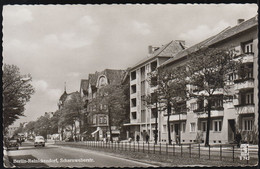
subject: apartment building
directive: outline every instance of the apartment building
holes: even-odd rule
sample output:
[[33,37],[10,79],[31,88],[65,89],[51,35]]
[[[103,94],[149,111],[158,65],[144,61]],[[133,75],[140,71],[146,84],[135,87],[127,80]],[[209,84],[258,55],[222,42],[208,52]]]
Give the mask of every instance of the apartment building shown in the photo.
[[[86,130],[86,134],[87,133],[91,134],[92,138],[96,140],[102,140],[105,138],[110,137],[110,135],[108,125],[108,105],[103,104],[101,103],[93,102],[94,99],[101,94],[102,90],[99,90],[103,87],[109,84],[110,85],[120,85],[124,76],[126,72],[125,70],[120,70],[106,69],[100,72],[96,72],[93,74],[89,74],[88,79],[82,79],[81,81],[80,90],[80,94],[85,103],[86,110],[85,113],[87,121],[84,122],[88,124],[88,126],[85,125]],[[112,136],[118,137],[120,133],[119,128],[118,130],[117,126],[112,126]]]
[[[184,41],[179,41],[175,40],[161,47],[155,47],[149,46],[148,49],[148,57],[147,57],[131,67],[129,70],[130,74],[129,76],[130,80],[130,123],[124,124],[124,126],[128,126],[129,130],[127,134],[131,138],[136,140],[136,136],[139,134],[140,140],[144,140],[148,134],[150,140],[154,140],[155,125],[156,119],[155,120],[156,114],[156,110],[154,106],[148,106],[145,102],[146,97],[153,94],[156,87],[148,82],[149,77],[149,73],[150,73],[156,70],[158,66],[159,66],[166,61],[171,58],[177,53],[185,48]],[[161,118],[158,118],[158,124],[162,123]],[[160,132],[160,128],[158,131]],[[160,125],[157,126],[160,127]]]
[[[214,103],[213,104],[214,110],[211,111],[211,122],[209,143],[226,143],[234,141],[235,133],[237,129],[242,130],[242,140],[251,142],[254,136],[253,132],[258,132],[258,46],[258,15],[248,20],[239,19],[236,26],[232,27],[229,27],[218,34],[211,37],[199,43],[176,54],[174,57],[163,63],[164,67],[175,67],[186,63],[188,54],[196,51],[205,46],[216,48],[226,47],[230,49],[234,49],[239,52],[233,59],[242,58],[243,65],[241,68],[241,73],[231,73],[227,75],[230,81],[229,85],[234,96],[229,100],[224,102],[221,98]],[[200,108],[205,106],[205,102],[194,99],[189,99],[186,103],[188,110],[184,113],[178,113],[181,115],[171,115],[170,120],[172,141],[175,141],[177,134],[182,143],[187,143],[196,142],[200,138],[205,141],[207,122],[207,114]],[[168,141],[167,134],[167,130],[166,116],[164,116],[161,124],[160,141]]]

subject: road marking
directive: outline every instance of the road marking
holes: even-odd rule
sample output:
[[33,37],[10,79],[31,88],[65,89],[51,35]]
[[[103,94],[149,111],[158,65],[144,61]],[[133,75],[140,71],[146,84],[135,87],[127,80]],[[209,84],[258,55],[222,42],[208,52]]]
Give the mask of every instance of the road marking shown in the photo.
[[[102,154],[92,150],[86,149],[89,151],[94,154],[102,156],[106,156],[117,159],[126,161],[131,162],[138,164],[139,164],[151,167],[159,167],[159,166],[151,164],[146,163],[133,160],[131,160],[121,157],[117,157],[110,155],[106,154]],[[69,149],[79,151],[79,149],[83,150],[81,148],[75,147],[71,148],[73,147],[64,147],[66,146],[54,145],[60,147],[64,149]]]

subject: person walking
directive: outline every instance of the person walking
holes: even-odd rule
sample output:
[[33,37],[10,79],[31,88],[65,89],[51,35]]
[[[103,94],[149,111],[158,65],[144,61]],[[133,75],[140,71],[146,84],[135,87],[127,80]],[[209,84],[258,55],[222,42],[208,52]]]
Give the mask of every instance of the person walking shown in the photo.
[[146,138],[146,143],[148,143],[149,139],[149,135],[147,133]]
[[141,136],[137,135],[136,138],[137,143],[139,143],[140,137]]
[[241,133],[238,129],[236,133],[236,138],[237,148],[240,148],[242,138]]

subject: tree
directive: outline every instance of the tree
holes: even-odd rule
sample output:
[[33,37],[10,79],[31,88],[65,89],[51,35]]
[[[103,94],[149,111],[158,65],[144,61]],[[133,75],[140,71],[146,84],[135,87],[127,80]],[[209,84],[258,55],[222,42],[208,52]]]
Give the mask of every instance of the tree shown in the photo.
[[21,75],[18,67],[14,65],[12,65],[4,64],[3,69],[3,75],[2,79],[3,85],[2,87],[3,91],[3,125],[4,129],[5,129],[21,116],[24,116],[25,104],[30,100],[31,96],[34,92],[33,86],[29,83],[32,79],[33,78],[29,75],[31,74],[25,75]]
[[[72,127],[71,134],[72,132],[72,135],[76,136],[76,121],[80,122],[79,123],[79,131],[81,135],[82,129],[82,119],[83,115],[84,105],[85,104],[81,98],[79,93],[77,92],[71,96],[70,100],[64,104],[64,108],[63,106],[60,111],[62,112],[61,115],[59,122],[59,123],[62,127],[63,128],[69,125]],[[73,131],[74,128],[74,133]]]
[[125,91],[123,86],[119,85],[107,85],[99,89],[99,93],[97,97],[93,99],[92,104],[100,105],[101,104],[106,106],[106,108],[101,110],[100,106],[97,106],[98,109],[108,115],[108,126],[110,134],[110,141],[113,142],[112,137],[112,131],[111,126],[123,127],[122,126],[125,121],[128,114],[127,113],[126,109],[125,109],[127,105],[126,102],[127,100],[124,93]]
[[181,67],[167,68],[163,66],[159,68],[154,72],[152,74],[151,72],[149,80],[151,85],[152,83],[157,87],[155,91],[156,96],[155,98],[156,100],[151,102],[157,102],[160,104],[156,107],[158,112],[158,107],[163,111],[165,111],[166,109],[167,115],[167,127],[169,144],[172,144],[171,141],[170,123],[169,119],[172,112],[178,112],[183,105],[183,102],[187,103],[186,102],[187,95],[186,94],[186,88],[185,71],[185,67]]
[[209,132],[210,126],[212,105],[214,101],[226,99],[230,96],[229,88],[226,84],[228,81],[227,74],[236,71],[240,64],[241,64],[239,60],[234,60],[235,51],[228,50],[223,48],[203,48],[195,52],[188,55],[187,70],[188,83],[197,90],[189,93],[189,98],[196,98],[202,101],[206,100],[206,105],[202,104],[202,108],[207,110],[207,124],[206,135],[205,146],[209,146]]

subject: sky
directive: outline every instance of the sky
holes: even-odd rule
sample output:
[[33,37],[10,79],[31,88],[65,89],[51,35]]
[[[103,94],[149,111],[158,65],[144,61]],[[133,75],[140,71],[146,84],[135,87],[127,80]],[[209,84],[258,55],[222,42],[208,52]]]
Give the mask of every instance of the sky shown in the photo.
[[229,26],[235,26],[237,23],[237,19],[249,19],[256,16],[258,8],[256,4],[224,4],[220,5],[208,4],[201,5],[175,4],[171,4],[163,5],[158,4],[154,5],[7,5],[3,7],[3,62],[7,64],[12,64],[17,65],[20,69],[21,74],[26,74],[30,73],[33,79],[31,82],[35,89],[35,93],[25,107],[25,117],[22,117],[13,124],[16,126],[21,122],[27,122],[35,120],[46,112],[53,112],[59,109],[57,105],[59,98],[64,91],[64,82],[66,82],[66,89],[68,93],[80,90],[80,83],[81,79],[88,79],[88,74],[107,69],[125,69],[132,66],[136,63],[144,58],[148,56],[148,46],[151,45],[159,47],[173,40],[185,40],[186,46],[190,46],[218,33]]

